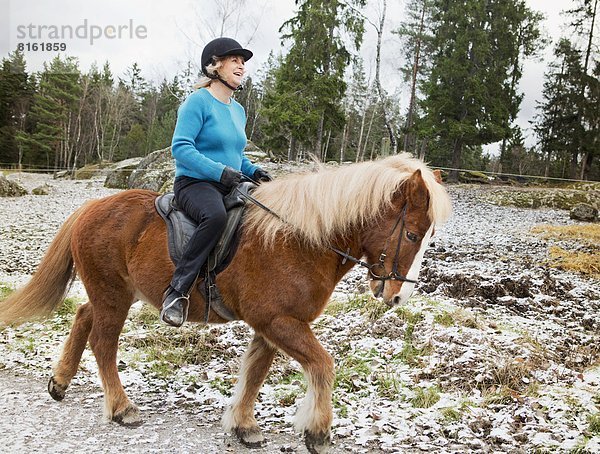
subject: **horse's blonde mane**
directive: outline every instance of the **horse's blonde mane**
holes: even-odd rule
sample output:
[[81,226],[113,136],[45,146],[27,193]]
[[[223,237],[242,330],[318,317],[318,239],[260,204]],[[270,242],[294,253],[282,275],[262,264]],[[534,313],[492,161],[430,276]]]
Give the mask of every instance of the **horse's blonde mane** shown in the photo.
[[436,181],[433,172],[421,161],[405,153],[375,161],[370,161],[332,169],[320,169],[317,173],[301,174],[292,174],[262,185],[253,193],[256,198],[282,217],[287,222],[283,222],[259,207],[253,206],[248,211],[246,227],[260,231],[267,244],[272,244],[277,237],[285,237],[291,235],[299,235],[307,244],[317,247],[325,247],[336,235],[344,235],[352,227],[364,225],[372,221],[391,205],[393,195],[399,188],[416,170],[420,170],[430,196],[429,217],[435,224],[442,224],[450,215],[451,207],[450,200],[444,187]]

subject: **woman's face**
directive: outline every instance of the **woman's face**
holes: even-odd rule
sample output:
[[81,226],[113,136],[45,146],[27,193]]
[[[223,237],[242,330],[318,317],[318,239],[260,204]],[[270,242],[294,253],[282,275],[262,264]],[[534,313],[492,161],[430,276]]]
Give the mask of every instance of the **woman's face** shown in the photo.
[[232,85],[237,86],[241,85],[242,79],[244,75],[245,71],[245,61],[243,57],[239,56],[230,56],[225,59],[224,60],[222,65],[219,69],[219,73],[221,77]]

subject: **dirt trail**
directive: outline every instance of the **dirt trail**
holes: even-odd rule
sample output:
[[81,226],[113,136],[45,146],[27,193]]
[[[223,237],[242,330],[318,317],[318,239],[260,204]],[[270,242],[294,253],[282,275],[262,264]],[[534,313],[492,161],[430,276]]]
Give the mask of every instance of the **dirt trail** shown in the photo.
[[205,423],[190,410],[171,411],[164,408],[164,402],[156,395],[134,396],[135,400],[143,408],[144,424],[135,428],[128,428],[107,422],[100,416],[102,412],[102,394],[100,389],[89,385],[74,385],[68,392],[64,402],[54,402],[47,392],[45,380],[23,376],[15,376],[10,371],[0,370],[0,452],[13,453],[85,452],[126,453],[186,453],[249,452],[256,453],[305,452],[299,438],[292,434],[266,434],[269,441],[264,449],[250,450],[243,447],[231,436],[224,433],[218,422]]

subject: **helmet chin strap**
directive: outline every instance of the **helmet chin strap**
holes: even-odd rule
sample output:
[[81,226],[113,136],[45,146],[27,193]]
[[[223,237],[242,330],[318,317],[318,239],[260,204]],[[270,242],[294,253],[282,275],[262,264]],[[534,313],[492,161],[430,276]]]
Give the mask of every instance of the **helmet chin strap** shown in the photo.
[[240,84],[239,86],[235,87],[231,85],[227,82],[219,75],[213,75],[208,75],[209,78],[220,81],[220,82],[233,91],[239,91],[243,90],[243,86]]
[[239,86],[235,87],[234,87],[227,82],[219,76],[218,75],[217,79],[226,86],[230,89],[234,91],[234,92],[237,91],[243,90],[243,86],[240,84]]

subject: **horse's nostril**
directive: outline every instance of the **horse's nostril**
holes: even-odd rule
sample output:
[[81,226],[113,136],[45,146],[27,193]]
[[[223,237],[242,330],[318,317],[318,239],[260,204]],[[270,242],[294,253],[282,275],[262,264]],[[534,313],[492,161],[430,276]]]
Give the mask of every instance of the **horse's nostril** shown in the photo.
[[392,301],[392,305],[395,306],[399,305],[401,302],[401,300],[400,296],[394,296]]

